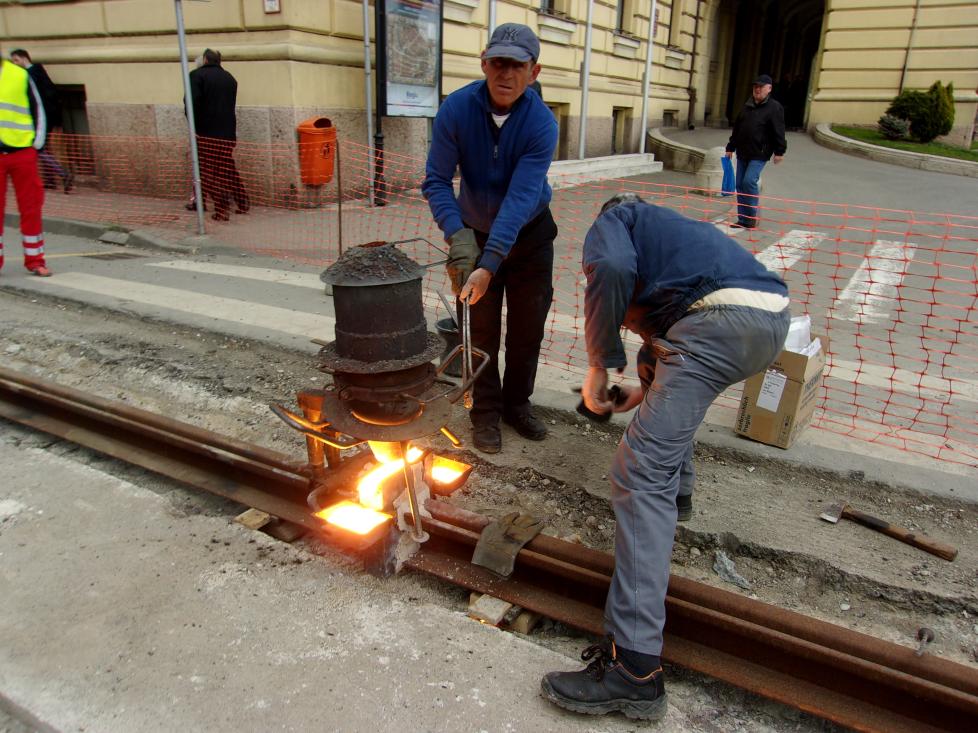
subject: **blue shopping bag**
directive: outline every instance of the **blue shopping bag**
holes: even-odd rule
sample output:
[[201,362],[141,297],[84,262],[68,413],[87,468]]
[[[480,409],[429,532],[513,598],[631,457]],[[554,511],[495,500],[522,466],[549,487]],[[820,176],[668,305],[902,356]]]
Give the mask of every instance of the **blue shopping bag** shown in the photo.
[[721,159],[723,174],[721,188],[721,195],[726,196],[734,194],[736,185],[736,176],[731,158],[724,156]]

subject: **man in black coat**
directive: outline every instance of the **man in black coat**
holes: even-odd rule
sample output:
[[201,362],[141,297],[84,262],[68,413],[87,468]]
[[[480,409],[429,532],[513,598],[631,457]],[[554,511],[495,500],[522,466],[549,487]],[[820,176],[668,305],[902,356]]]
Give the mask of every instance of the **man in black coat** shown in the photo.
[[[27,71],[41,98],[48,132],[61,130],[63,119],[60,96],[55,85],[42,65],[32,62],[30,55],[26,49],[16,49],[10,52],[10,60]],[[56,188],[55,175],[62,179],[64,192],[69,194],[73,187],[73,175],[71,171],[64,168],[46,146],[37,152],[45,188]]]
[[233,152],[236,145],[236,119],[235,114],[237,83],[234,77],[221,67],[221,56],[219,52],[207,48],[203,55],[203,65],[190,73],[190,81],[202,184],[204,196],[213,200],[215,209],[212,219],[219,221],[229,221],[229,199],[232,195],[237,205],[236,213],[243,214],[249,210],[249,201],[234,161]]
[[730,228],[755,228],[758,223],[759,193],[759,181],[761,172],[769,159],[776,164],[780,163],[786,151],[784,110],[780,103],[771,97],[773,82],[769,75],[763,74],[754,79],[752,95],[735,121],[732,133],[726,147],[726,157],[731,158],[737,152],[736,185],[738,208],[738,219]]

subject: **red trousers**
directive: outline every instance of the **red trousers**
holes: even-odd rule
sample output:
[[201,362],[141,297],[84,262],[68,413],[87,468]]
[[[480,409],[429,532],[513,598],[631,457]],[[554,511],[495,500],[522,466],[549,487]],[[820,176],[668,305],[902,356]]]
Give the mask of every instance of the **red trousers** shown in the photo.
[[38,172],[37,152],[33,147],[10,153],[0,153],[0,268],[3,264],[3,226],[8,176],[12,181],[20,217],[20,225],[24,255],[24,265],[30,272],[45,265],[42,220],[42,209],[44,197],[44,189]]

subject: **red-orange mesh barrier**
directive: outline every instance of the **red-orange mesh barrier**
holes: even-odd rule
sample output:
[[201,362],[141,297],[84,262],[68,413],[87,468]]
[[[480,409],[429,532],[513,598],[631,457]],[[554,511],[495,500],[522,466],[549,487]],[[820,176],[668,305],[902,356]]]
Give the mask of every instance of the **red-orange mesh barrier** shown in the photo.
[[[829,365],[814,425],[823,430],[956,463],[978,466],[978,218],[784,199],[763,194],[759,229],[737,234],[737,240],[789,283],[794,314],[809,313],[815,333],[830,338]],[[384,206],[371,206],[372,161],[369,147],[339,139],[337,173],[331,183],[314,189],[301,185],[296,145],[239,143],[234,147],[214,141],[201,141],[208,237],[254,253],[321,266],[330,264],[344,248],[374,240],[403,241],[403,251],[424,265],[443,260],[444,243],[419,192],[425,160],[387,152],[384,162]],[[64,196],[57,174],[45,205],[45,215],[142,229],[174,242],[196,233],[196,214],[185,207],[192,201],[191,170],[186,139],[55,136],[49,148],[75,175],[74,191]],[[657,183],[654,176],[575,185],[573,177],[555,178],[552,208],[560,230],[556,245],[555,294],[541,361],[569,371],[576,382],[586,362],[583,334],[583,288],[579,262],[583,238],[604,199],[624,189],[703,221],[729,222],[734,201],[687,187]],[[435,265],[426,273],[426,308],[444,318],[436,293],[450,293],[443,268]],[[740,389],[735,386],[716,402],[721,411],[736,410]],[[8,191],[7,211],[15,211],[12,191]],[[226,208],[230,221],[213,221]]]

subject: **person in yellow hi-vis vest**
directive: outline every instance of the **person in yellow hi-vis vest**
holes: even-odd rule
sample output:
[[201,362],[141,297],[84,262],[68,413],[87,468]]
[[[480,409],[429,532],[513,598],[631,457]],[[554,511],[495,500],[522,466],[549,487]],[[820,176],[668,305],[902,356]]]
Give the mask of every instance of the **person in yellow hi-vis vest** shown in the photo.
[[45,262],[41,212],[44,198],[44,190],[38,171],[38,150],[44,146],[46,133],[45,115],[42,101],[26,70],[5,59],[0,64],[0,269],[4,263],[2,229],[8,176],[13,183],[19,212],[25,267],[30,273],[44,277],[52,275]]

